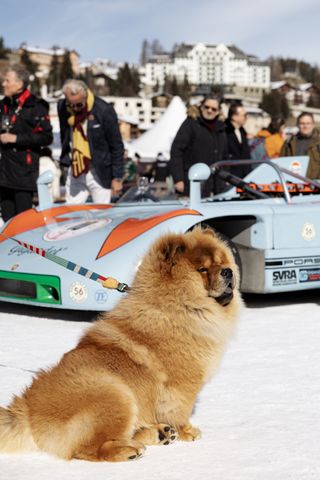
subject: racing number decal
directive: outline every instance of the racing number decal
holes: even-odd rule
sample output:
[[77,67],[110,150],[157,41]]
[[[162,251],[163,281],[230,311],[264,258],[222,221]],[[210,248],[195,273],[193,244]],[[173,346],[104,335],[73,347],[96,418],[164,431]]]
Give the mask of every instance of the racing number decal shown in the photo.
[[301,233],[303,238],[307,241],[310,241],[314,239],[316,235],[315,227],[312,223],[306,222],[303,226],[302,231]]
[[71,286],[69,291],[71,299],[77,303],[79,303],[84,302],[87,298],[88,294],[87,287],[83,284],[79,282],[74,282]]

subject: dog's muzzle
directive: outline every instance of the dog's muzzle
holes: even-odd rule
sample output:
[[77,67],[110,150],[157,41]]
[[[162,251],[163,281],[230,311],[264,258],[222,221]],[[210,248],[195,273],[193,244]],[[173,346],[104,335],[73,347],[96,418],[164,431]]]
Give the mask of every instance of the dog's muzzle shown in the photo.
[[233,298],[233,292],[235,284],[233,273],[231,269],[230,268],[226,268],[221,270],[220,274],[225,282],[226,286],[226,288],[222,294],[218,297],[216,297],[216,301],[222,306],[226,306],[229,305]]

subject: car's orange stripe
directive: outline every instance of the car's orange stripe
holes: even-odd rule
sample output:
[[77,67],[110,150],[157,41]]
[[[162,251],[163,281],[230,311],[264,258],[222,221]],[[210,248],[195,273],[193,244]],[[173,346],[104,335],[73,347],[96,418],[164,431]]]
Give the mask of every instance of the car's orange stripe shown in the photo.
[[113,207],[110,205],[95,204],[93,205],[85,204],[83,205],[65,205],[40,211],[33,209],[28,210],[12,218],[3,231],[4,236],[0,234],[0,243],[6,240],[6,237],[10,237],[53,223],[67,221],[67,218],[56,218],[60,215],[86,210],[103,209],[108,209]]
[[181,210],[172,211],[165,214],[153,216],[146,219],[129,218],[113,229],[106,239],[97,256],[97,259],[100,258],[127,243],[153,227],[169,219],[183,215],[201,215],[200,213],[194,210],[186,209],[179,209]]

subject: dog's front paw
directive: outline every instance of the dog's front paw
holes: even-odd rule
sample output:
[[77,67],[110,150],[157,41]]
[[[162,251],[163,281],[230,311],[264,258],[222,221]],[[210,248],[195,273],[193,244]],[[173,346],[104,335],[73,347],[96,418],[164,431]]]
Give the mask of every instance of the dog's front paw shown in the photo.
[[158,424],[157,426],[159,438],[159,444],[165,445],[169,445],[169,444],[174,442],[177,438],[177,433],[170,425],[164,424]]
[[190,423],[186,425],[182,426],[178,429],[178,434],[179,440],[184,441],[193,441],[197,440],[201,438],[201,431],[197,427],[193,427]]
[[144,427],[137,431],[134,436],[134,439],[146,445],[168,445],[176,440],[178,436],[177,432],[173,429],[170,425],[161,423],[162,424],[154,424],[147,427]]

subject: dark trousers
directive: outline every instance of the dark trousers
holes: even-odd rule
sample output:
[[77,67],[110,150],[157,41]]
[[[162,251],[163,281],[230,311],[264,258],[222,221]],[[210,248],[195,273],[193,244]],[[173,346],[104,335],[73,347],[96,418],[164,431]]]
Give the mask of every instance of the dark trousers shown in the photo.
[[5,222],[16,215],[28,209],[32,208],[32,204],[33,192],[29,191],[18,190],[2,187],[0,187],[0,193],[1,215]]

